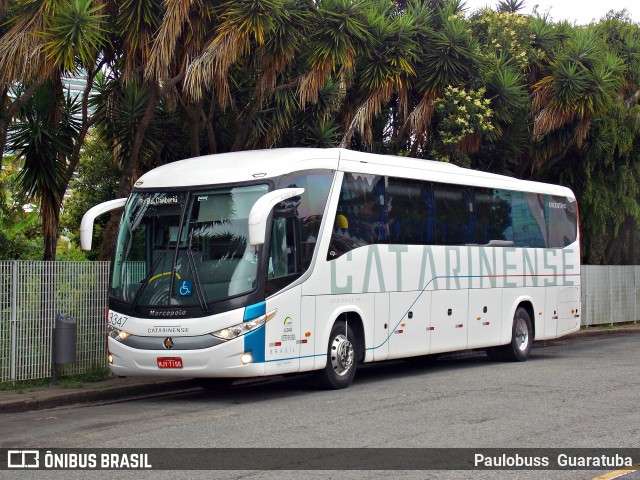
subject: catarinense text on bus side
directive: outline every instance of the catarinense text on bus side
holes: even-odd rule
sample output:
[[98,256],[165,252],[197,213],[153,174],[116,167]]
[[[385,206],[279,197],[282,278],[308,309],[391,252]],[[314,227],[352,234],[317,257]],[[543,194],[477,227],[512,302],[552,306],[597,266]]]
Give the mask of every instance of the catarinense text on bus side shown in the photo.
[[[479,288],[494,288],[541,287],[561,285],[568,286],[577,284],[575,276],[580,274],[578,260],[574,249],[542,249],[506,247],[502,248],[469,246],[417,246],[395,245],[372,245],[366,248],[354,250],[331,262],[331,294],[427,290]],[[352,265],[365,265],[365,269],[354,269]],[[356,255],[365,257],[357,259]]]

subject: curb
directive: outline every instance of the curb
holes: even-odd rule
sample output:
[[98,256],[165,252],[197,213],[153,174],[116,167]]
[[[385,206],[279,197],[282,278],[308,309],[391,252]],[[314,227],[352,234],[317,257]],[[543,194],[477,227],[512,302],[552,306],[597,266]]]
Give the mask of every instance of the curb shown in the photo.
[[534,347],[536,346],[541,347],[557,345],[562,345],[579,341],[584,341],[601,338],[614,337],[626,335],[631,335],[640,333],[640,325],[618,328],[610,328],[604,329],[595,327],[583,329],[579,331],[569,335],[555,339],[538,341],[534,343]]
[[122,385],[102,388],[72,389],[68,391],[58,391],[52,394],[48,395],[46,391],[38,391],[25,394],[25,399],[2,401],[0,396],[0,414],[11,413],[19,413],[29,411],[40,410],[92,402],[100,402],[105,403],[122,401],[141,396],[161,395],[182,390],[189,390],[197,387],[193,379],[184,379],[186,380],[158,381],[145,383],[143,382],[130,385]]

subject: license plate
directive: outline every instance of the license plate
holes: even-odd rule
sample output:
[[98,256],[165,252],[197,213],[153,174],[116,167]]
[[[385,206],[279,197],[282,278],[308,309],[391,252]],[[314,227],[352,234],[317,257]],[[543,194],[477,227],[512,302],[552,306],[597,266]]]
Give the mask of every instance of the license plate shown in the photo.
[[183,368],[182,358],[178,357],[158,357],[157,362],[158,368],[165,369],[179,369]]

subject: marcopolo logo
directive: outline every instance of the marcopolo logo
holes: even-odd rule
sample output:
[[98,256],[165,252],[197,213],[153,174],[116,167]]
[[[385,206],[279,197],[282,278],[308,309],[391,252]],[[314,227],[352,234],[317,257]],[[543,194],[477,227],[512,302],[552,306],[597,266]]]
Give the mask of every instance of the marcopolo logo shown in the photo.
[[31,468],[39,468],[40,464],[40,460],[39,458],[40,454],[38,450],[8,450],[7,467],[10,468],[20,469]]
[[186,316],[187,311],[182,309],[174,309],[170,310],[149,310],[149,317],[174,317],[178,316],[179,317]]

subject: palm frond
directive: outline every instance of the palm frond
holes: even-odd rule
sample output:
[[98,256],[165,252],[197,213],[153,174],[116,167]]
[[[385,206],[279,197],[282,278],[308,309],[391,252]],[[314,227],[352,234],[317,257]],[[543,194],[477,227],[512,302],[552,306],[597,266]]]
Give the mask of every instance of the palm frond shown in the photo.
[[138,69],[150,63],[154,36],[160,26],[164,8],[164,2],[153,0],[122,0],[118,5],[116,21],[116,27],[120,33],[120,40],[124,64],[123,71],[124,79],[128,80],[133,78],[137,75]]
[[428,141],[430,129],[435,109],[433,102],[442,94],[432,89],[422,96],[415,108],[413,109],[403,127],[403,136],[407,136],[407,131],[409,136],[415,137],[418,144],[424,144]]
[[146,75],[157,80],[161,80],[167,77],[170,65],[174,59],[175,53],[184,30],[189,27],[190,13],[194,6],[202,7],[202,0],[165,0],[166,9],[159,29],[154,39],[149,62],[146,66]]
[[349,0],[326,0],[321,2],[318,10],[317,27],[311,34],[309,40],[310,49],[307,56],[308,70],[301,80],[299,91],[301,105],[303,109],[307,102],[316,102],[317,94],[330,74],[340,76],[351,71],[354,67],[357,56],[365,52],[367,48],[367,41],[372,38],[368,35],[367,18],[367,10],[370,5],[364,0],[353,1]]
[[45,42],[43,47],[47,60],[52,62],[62,70],[73,74],[77,73],[79,68],[87,69],[94,65],[100,48],[107,43],[107,31],[104,27],[107,16],[100,13],[104,5],[92,6],[91,0],[76,0],[58,11],[50,20],[49,28],[42,35]]
[[42,10],[33,10],[14,18],[14,24],[5,35],[0,38],[0,63],[3,67],[0,71],[0,84],[6,87],[10,86],[15,82],[28,82],[32,79],[44,73],[43,48],[39,33],[45,30],[45,16]]
[[419,69],[418,77],[421,78],[420,89],[424,91],[438,89],[442,90],[448,85],[460,85],[465,83],[476,69],[479,61],[479,57],[476,43],[472,37],[468,24],[463,20],[456,17],[450,17],[444,21],[443,28],[432,32],[424,48]]

